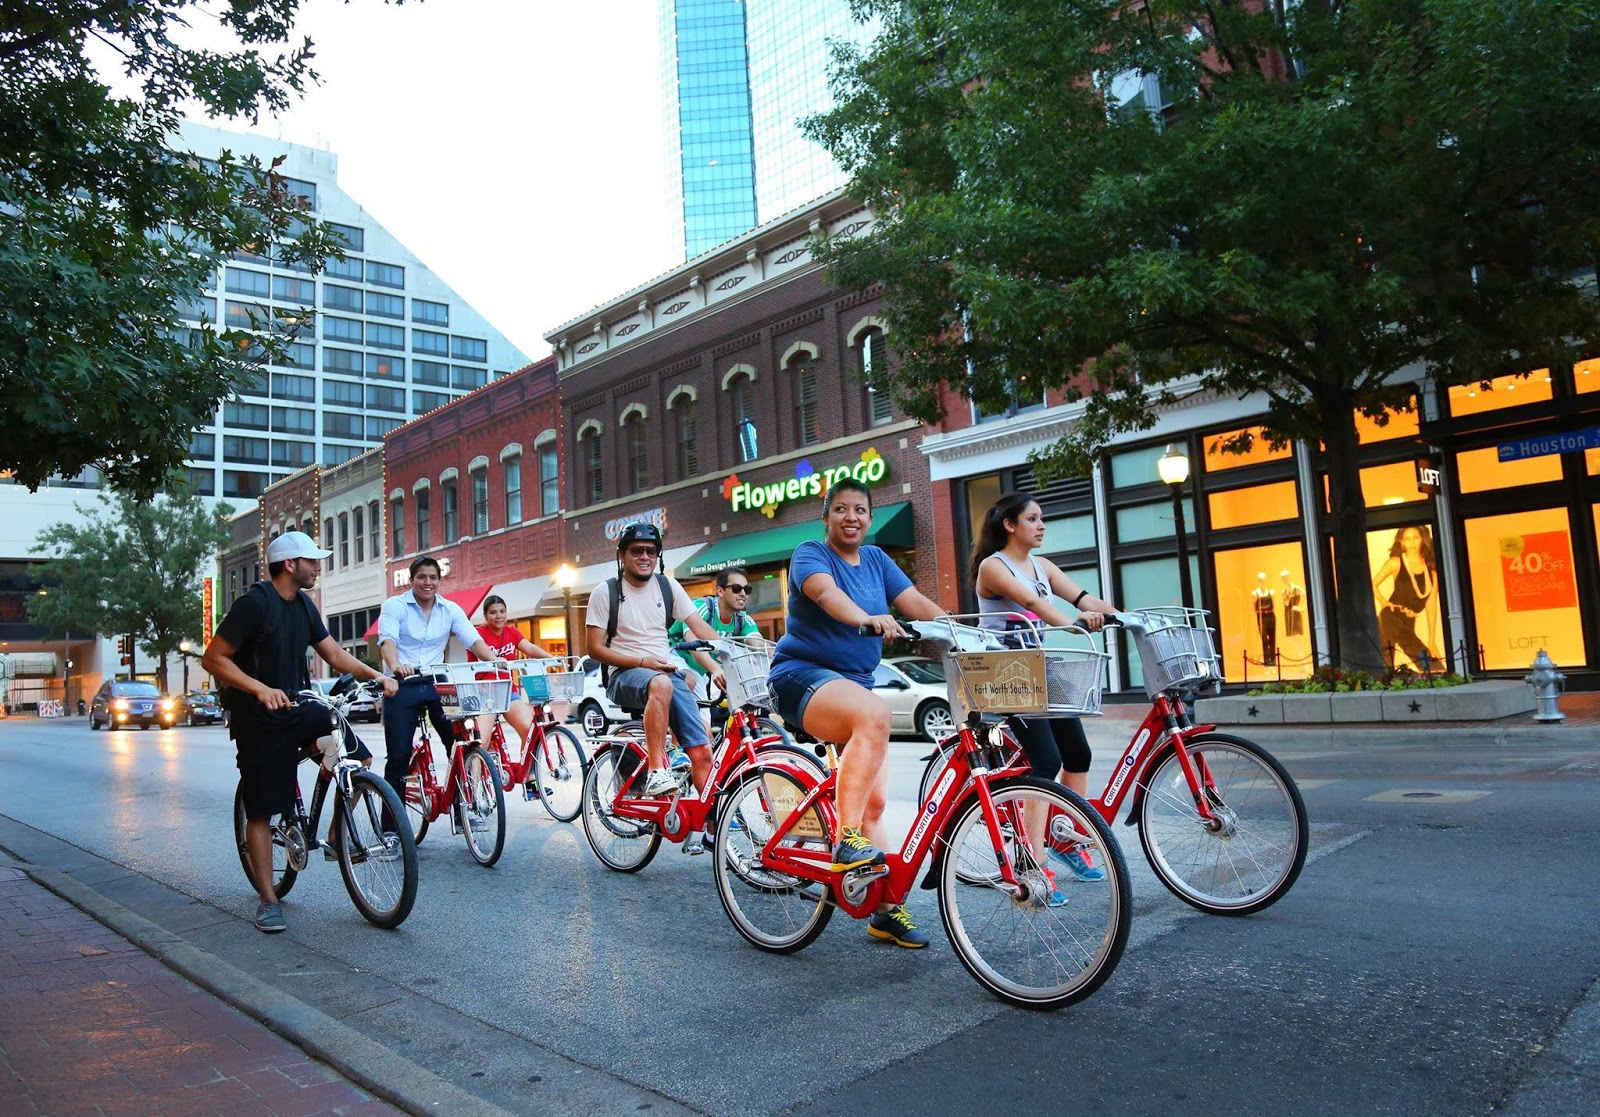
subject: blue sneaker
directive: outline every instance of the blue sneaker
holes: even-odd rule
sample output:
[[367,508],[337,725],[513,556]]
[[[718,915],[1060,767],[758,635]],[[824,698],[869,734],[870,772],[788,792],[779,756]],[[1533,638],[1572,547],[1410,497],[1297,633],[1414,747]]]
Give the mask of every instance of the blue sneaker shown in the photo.
[[673,746],[667,750],[668,767],[674,771],[681,771],[691,768],[691,762],[685,751],[681,747]]
[[1049,851],[1050,855],[1065,866],[1075,881],[1088,883],[1099,882],[1105,879],[1104,872],[1092,864],[1088,854],[1078,849],[1073,849],[1065,852],[1052,845]]
[[910,949],[919,949],[927,946],[931,940],[928,935],[916,927],[904,906],[896,906],[887,912],[874,914],[868,920],[868,934],[875,939],[892,942],[898,946]]
[[1057,887],[1056,875],[1048,869],[1041,869],[1043,874],[1051,887],[1051,891],[1047,901],[1048,908],[1057,908],[1066,906],[1069,901],[1067,895]]

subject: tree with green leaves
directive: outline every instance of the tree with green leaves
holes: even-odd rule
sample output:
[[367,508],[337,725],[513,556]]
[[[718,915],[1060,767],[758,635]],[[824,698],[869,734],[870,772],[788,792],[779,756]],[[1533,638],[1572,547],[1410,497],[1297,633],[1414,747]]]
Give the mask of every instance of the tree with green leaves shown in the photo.
[[180,491],[144,502],[121,492],[100,507],[76,506],[78,521],[53,524],[40,533],[33,551],[50,556],[38,571],[49,592],[28,598],[29,618],[59,640],[69,633],[130,634],[149,654],[159,657],[161,681],[167,679],[167,658],[185,638],[199,646],[203,631],[202,581],[230,534],[226,519],[233,509],[225,503],[209,504],[196,496]]
[[[207,160],[172,148],[181,112],[248,119],[283,110],[314,79],[311,42],[292,39],[299,0],[235,0],[212,6],[189,0],[0,0],[0,256],[0,396],[6,400],[6,437],[0,447],[0,467],[34,489],[52,474],[71,476],[95,466],[111,481],[148,497],[187,456],[190,433],[213,419],[217,405],[292,339],[295,321],[261,322],[257,333],[180,324],[178,309],[198,296],[222,260],[236,250],[269,251],[316,269],[338,246],[337,234],[308,215],[306,201],[270,167],[229,155]],[[114,82],[97,70],[96,57],[121,70]],[[228,44],[220,49],[190,45],[208,38]]]
[[1184,0],[857,0],[858,13],[881,21],[882,35],[866,48],[839,47],[831,77],[838,107],[807,124],[853,176],[852,192],[878,215],[871,235],[821,245],[835,281],[852,288],[882,283],[900,367],[894,391],[912,415],[936,422],[945,386],[995,406],[1022,380],[1086,399],[1084,417],[1040,465],[1078,473],[1117,435],[1148,428],[1177,386],[1198,384],[1222,397],[1264,396],[1268,439],[1319,442],[1328,475],[1337,585],[1337,635],[1345,662],[1380,662],[1357,459],[1357,413],[1379,420],[1410,403],[1418,374],[1453,385],[1570,362],[1597,342],[1594,270],[1600,211],[1600,0],[1259,0],[1225,3]]

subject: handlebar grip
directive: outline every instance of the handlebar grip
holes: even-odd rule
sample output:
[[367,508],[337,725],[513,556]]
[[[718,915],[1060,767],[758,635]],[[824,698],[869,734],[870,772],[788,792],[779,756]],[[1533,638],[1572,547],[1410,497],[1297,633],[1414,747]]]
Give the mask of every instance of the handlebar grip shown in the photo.
[[880,634],[876,630],[871,624],[863,624],[856,626],[856,634],[862,636],[876,636]]
[[713,650],[713,644],[707,641],[701,640],[682,641],[675,645],[677,650],[690,652],[702,650],[709,652]]

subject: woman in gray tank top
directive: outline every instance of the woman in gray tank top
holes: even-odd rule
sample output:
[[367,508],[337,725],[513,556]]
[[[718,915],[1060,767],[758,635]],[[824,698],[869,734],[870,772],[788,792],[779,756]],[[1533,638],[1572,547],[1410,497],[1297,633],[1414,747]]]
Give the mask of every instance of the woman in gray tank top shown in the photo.
[[[1028,625],[1004,614],[1026,614],[1049,626],[1078,625],[1094,632],[1103,626],[1105,614],[1117,612],[1115,606],[1078,585],[1049,560],[1033,554],[1044,542],[1044,522],[1039,504],[1022,494],[1009,494],[1001,497],[986,513],[970,560],[969,572],[974,582],[982,627],[998,631],[1024,630]],[[1091,752],[1078,718],[1013,716],[1006,720],[1027,753],[1036,775],[1059,782],[1080,795],[1086,795]],[[1051,845],[1049,851],[1076,881],[1102,881],[1103,873],[1078,852],[1063,854]],[[1059,596],[1081,612],[1075,620],[1055,602]],[[1052,904],[1067,902],[1059,890],[1052,898]],[[1036,824],[1030,818],[1027,828],[1034,832]]]

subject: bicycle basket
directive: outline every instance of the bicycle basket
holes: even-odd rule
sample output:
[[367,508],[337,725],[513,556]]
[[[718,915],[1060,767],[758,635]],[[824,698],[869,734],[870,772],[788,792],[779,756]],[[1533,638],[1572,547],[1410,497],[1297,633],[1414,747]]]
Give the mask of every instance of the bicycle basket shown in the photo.
[[1204,626],[1205,611],[1182,609],[1151,609],[1132,614],[1134,621],[1125,625],[1139,652],[1147,695],[1152,699],[1166,692],[1188,690],[1212,692],[1221,687],[1223,676],[1211,629]]
[[770,644],[761,637],[746,638],[725,638],[718,641],[719,658],[725,673],[725,687],[730,710],[748,706],[769,710],[772,705],[768,681],[771,664]]
[[510,671],[497,669],[488,664],[477,663],[448,663],[422,668],[422,672],[431,677],[442,706],[450,717],[463,718],[504,712],[509,707],[513,676]]
[[524,696],[529,702],[543,704],[551,701],[580,699],[583,693],[584,675],[577,667],[577,657],[553,657],[540,660],[519,660],[510,665]]

